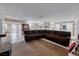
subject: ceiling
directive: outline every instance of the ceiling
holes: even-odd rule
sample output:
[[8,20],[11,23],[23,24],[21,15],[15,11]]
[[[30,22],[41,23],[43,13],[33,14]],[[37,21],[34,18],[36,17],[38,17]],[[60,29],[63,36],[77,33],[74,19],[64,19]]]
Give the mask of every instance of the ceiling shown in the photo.
[[55,20],[55,18],[59,19],[64,18],[70,18],[75,16],[79,16],[79,4],[75,3],[9,3],[1,4],[0,2],[0,15],[3,16],[9,16],[21,18],[28,19],[35,19],[42,18],[40,19],[45,18],[54,18]]

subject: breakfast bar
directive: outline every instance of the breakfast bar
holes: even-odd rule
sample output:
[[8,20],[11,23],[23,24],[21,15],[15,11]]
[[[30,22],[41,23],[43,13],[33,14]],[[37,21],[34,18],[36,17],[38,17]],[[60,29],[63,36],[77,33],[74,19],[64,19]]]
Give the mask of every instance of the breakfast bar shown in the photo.
[[3,43],[1,42],[2,38],[6,37],[6,34],[0,34],[0,56],[9,56],[10,54],[10,43]]

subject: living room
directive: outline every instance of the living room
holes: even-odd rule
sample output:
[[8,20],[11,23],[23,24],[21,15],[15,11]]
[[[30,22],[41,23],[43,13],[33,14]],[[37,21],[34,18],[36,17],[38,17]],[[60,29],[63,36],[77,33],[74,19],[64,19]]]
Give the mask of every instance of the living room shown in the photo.
[[73,4],[68,4],[62,3],[64,4],[56,4],[58,3],[54,4],[53,3],[49,4],[37,3],[35,4],[31,3],[27,4],[28,3],[20,4],[17,3],[16,5],[15,3],[10,4],[2,3],[4,4],[0,4],[0,16],[1,14],[0,19],[0,45],[1,43],[0,47],[1,47],[0,51],[0,55],[4,55],[17,56],[62,56],[75,55],[79,55],[78,52],[76,54],[76,48],[78,44],[78,39],[79,25],[78,27],[79,23],[78,17],[79,13],[79,6],[78,8],[79,4],[77,3],[75,4],[71,3]]

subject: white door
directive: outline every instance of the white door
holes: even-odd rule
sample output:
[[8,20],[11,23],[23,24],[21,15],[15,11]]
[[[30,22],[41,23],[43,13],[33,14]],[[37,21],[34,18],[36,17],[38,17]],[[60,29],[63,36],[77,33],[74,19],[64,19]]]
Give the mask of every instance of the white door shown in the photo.
[[12,24],[12,37],[11,35],[12,39],[12,43],[14,43],[19,42],[23,40],[22,37],[21,32],[21,28],[20,24]]
[[17,30],[17,25],[16,24],[12,24],[12,34],[11,32],[12,43],[16,42],[17,38],[17,33],[18,35]]
[[10,39],[12,43],[14,43],[18,42],[23,41],[21,33],[21,25],[19,24],[13,23],[11,24],[7,24],[7,27],[8,37],[6,38]]

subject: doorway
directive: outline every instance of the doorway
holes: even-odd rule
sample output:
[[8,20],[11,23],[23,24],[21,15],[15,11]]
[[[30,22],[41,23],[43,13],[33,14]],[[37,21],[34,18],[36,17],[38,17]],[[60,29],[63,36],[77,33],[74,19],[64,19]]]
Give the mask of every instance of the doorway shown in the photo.
[[6,23],[7,30],[8,34],[7,39],[10,39],[11,43],[15,43],[18,42],[23,41],[22,35],[21,32],[21,23],[7,22],[9,23]]

